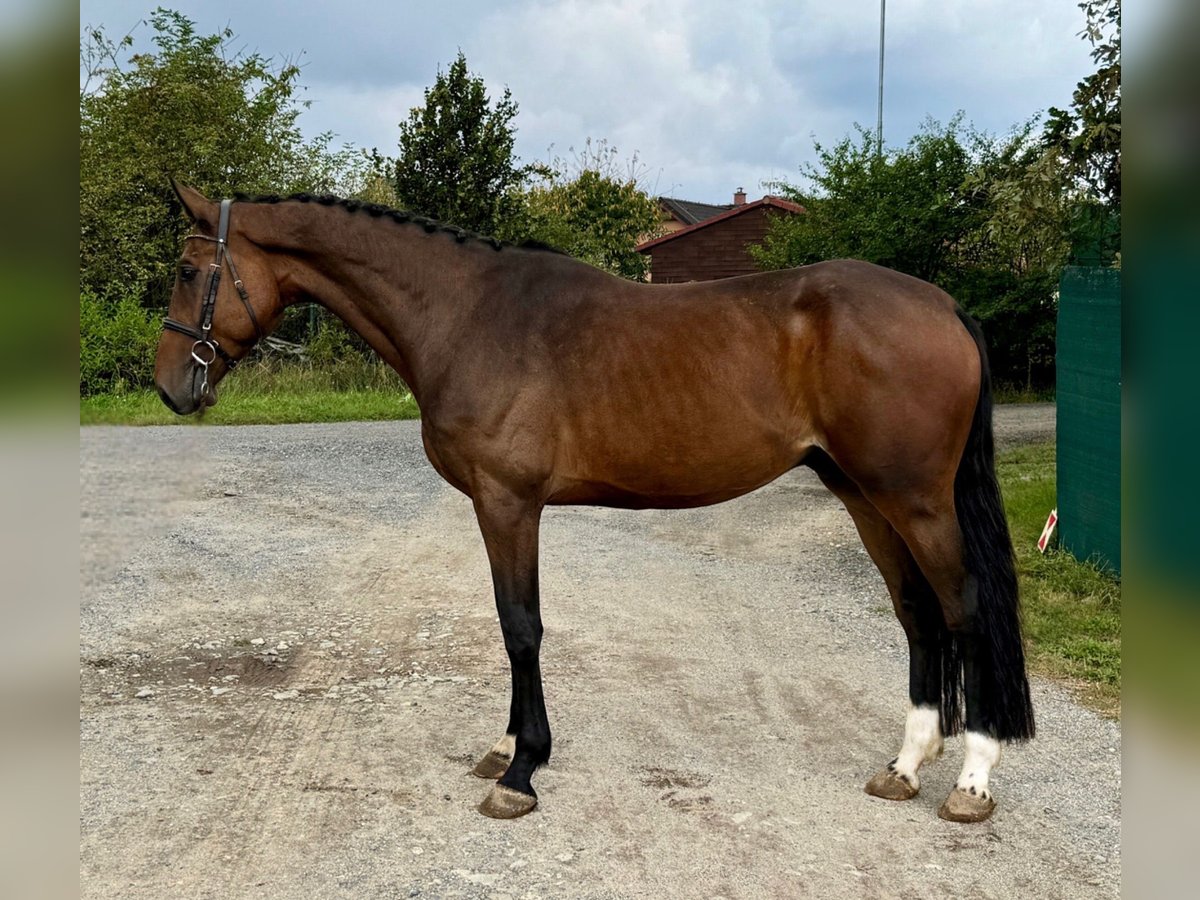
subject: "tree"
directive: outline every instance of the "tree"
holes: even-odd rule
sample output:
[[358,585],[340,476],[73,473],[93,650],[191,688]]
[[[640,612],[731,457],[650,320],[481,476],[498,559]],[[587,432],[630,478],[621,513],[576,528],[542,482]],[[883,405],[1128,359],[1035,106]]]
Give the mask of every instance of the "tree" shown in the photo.
[[659,225],[659,211],[656,203],[640,185],[636,154],[623,172],[616,149],[603,140],[593,145],[590,139],[571,164],[556,161],[553,174],[527,192],[522,221],[517,225],[523,237],[543,242],[606,271],[633,280],[643,280],[648,269],[649,259],[635,250],[639,242],[654,234]]
[[1121,0],[1086,0],[1077,4],[1086,17],[1086,28],[1079,34],[1092,45],[1092,61],[1098,68],[1076,86],[1069,111],[1051,107],[1044,131],[1044,144],[1058,155],[1071,178],[1085,190],[1087,201],[1080,205],[1074,255],[1082,261],[1110,264],[1120,248],[1121,178]]
[[193,22],[179,13],[159,8],[150,15],[155,51],[135,54],[124,65],[118,57],[133,45],[130,35],[114,43],[101,28],[88,29],[80,49],[86,79],[80,93],[80,283],[97,298],[134,297],[147,306],[164,306],[180,241],[187,227],[167,177],[175,174],[212,196],[227,196],[234,192],[283,192],[332,189],[353,151],[330,152],[330,135],[306,143],[296,123],[303,105],[294,98],[300,69],[294,63],[275,66],[261,56],[232,50],[234,35],[230,28],[213,35],[198,35]]
[[980,209],[966,183],[972,167],[972,145],[981,139],[973,132],[963,133],[960,116],[943,128],[930,119],[904,149],[877,153],[874,134],[857,125],[857,141],[847,137],[830,149],[816,144],[817,162],[801,170],[809,183],[805,188],[782,183],[771,186],[806,209],[805,215],[775,218],[763,244],[750,249],[762,268],[773,269],[806,264],[832,258],[849,257],[867,260],[935,282],[941,280],[954,262],[953,249],[964,236],[981,223]]
[[967,234],[957,249],[959,260],[955,279],[948,287],[961,303],[985,325],[993,370],[1001,380],[1031,388],[1053,383],[1058,281],[1070,254],[1079,198],[1060,160],[1033,137],[1032,123],[1006,139],[985,147],[966,183],[983,215],[980,227]]
[[1079,34],[1092,44],[1092,59],[1098,69],[1076,85],[1070,110],[1064,110],[1052,107],[1049,111],[1045,134],[1046,142],[1061,154],[1071,174],[1087,186],[1092,194],[1106,204],[1119,210],[1121,195],[1120,160],[1121,124],[1121,58],[1120,0],[1087,0],[1077,5],[1086,15],[1087,27]]
[[425,105],[412,109],[407,121],[400,123],[399,156],[396,165],[395,192],[400,203],[413,211],[481,234],[494,234],[516,213],[520,203],[519,191],[538,170],[536,166],[521,166],[513,153],[516,128],[511,124],[519,108],[507,89],[493,106],[482,78],[469,74],[464,54],[460,52],[445,74],[439,70],[434,85],[424,91]]
[[355,187],[347,194],[352,198],[389,207],[397,207],[401,205],[395,193],[394,173],[396,161],[379,153],[376,148],[369,151],[363,151],[357,162],[355,169]]

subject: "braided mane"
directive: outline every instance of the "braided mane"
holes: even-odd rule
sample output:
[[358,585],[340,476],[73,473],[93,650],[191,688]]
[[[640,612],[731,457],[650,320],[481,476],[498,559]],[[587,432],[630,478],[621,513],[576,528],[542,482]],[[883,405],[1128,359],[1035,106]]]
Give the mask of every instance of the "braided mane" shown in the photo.
[[399,224],[415,225],[422,228],[428,233],[441,232],[449,234],[459,243],[470,241],[479,241],[487,244],[497,251],[508,247],[557,253],[563,252],[540,241],[527,241],[516,244],[507,243],[493,237],[483,235],[406,210],[397,209],[373,202],[343,198],[329,194],[316,195],[308,193],[297,193],[285,196],[277,195],[253,195],[238,193],[233,198],[238,202],[262,204],[274,204],[286,202],[313,203],[329,207],[338,206],[351,213],[364,213],[373,218],[387,218]]

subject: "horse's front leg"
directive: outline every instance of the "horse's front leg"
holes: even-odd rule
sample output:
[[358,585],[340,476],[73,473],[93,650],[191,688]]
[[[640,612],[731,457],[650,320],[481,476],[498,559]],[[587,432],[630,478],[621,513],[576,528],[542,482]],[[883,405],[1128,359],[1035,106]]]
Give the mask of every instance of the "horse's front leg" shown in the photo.
[[543,631],[540,614],[537,563],[539,523],[542,506],[497,487],[476,493],[475,509],[491,565],[497,608],[512,672],[512,698],[507,733],[474,769],[479,776],[500,778],[480,807],[482,813],[493,818],[516,818],[532,810],[538,799],[530,781],[535,769],[550,759],[551,735],[546,712],[538,657]]

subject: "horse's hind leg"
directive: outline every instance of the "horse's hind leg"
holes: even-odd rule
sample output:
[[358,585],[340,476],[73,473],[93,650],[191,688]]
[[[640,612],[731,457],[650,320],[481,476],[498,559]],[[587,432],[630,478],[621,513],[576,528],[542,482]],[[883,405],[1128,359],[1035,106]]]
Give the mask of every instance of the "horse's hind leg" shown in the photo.
[[[909,704],[902,745],[897,756],[868,782],[865,792],[884,799],[905,800],[917,795],[920,786],[919,773],[920,766],[936,761],[943,753],[944,735],[942,710],[941,661],[945,643],[936,597],[900,538],[877,512],[870,516],[853,515],[865,545],[885,577],[897,616],[905,632],[909,650]],[[869,519],[868,526],[861,523],[862,519]]]
[[884,799],[907,800],[917,795],[920,784],[918,771],[922,765],[935,761],[942,754],[943,742],[941,664],[945,633],[936,596],[914,560],[906,544],[890,524],[851,481],[826,457],[811,464],[824,483],[843,502],[854,521],[864,545],[883,577],[909,644],[909,706],[902,745],[897,756],[868,782],[865,792]]
[[480,807],[481,812],[493,818],[515,818],[531,811],[538,801],[531,783],[532,773],[550,757],[551,736],[547,718],[539,662],[540,647],[543,630],[540,614],[537,565],[538,533],[541,507],[497,488],[476,493],[475,508],[491,565],[498,613],[512,672],[513,691],[507,733],[476,767],[476,774],[500,778]]
[[954,789],[939,810],[940,817],[959,822],[976,822],[989,818],[996,804],[989,789],[989,774],[1000,759],[1000,745],[994,724],[995,710],[989,707],[990,698],[984,688],[985,667],[990,661],[986,635],[982,633],[975,577],[967,572],[963,559],[963,536],[957,518],[952,495],[941,500],[897,498],[874,499],[907,544],[938,599],[945,625],[954,640],[947,643],[946,652],[952,654],[943,684],[947,690],[957,691],[960,668],[965,705],[964,764]]

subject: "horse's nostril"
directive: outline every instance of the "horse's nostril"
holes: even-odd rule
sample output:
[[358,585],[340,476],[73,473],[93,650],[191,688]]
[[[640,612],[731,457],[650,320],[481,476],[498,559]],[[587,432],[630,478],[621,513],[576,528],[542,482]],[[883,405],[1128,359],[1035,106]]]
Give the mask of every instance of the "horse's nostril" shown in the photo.
[[168,393],[160,386],[158,388],[158,394],[166,406],[172,411],[177,414],[182,414],[179,408]]

